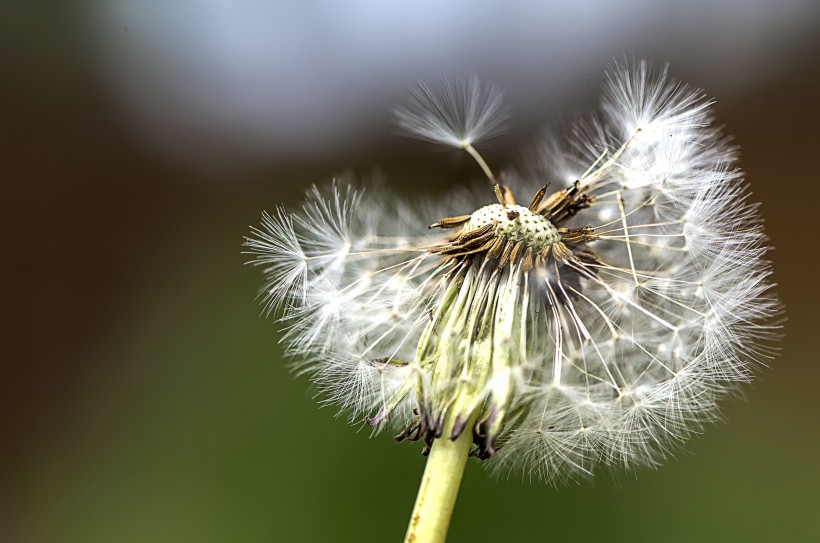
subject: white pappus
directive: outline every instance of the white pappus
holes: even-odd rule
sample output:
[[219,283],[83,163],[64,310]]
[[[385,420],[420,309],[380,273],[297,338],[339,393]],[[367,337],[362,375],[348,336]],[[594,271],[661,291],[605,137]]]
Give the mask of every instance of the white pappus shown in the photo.
[[736,165],[737,150],[711,122],[711,101],[700,91],[669,79],[666,69],[652,71],[644,61],[623,61],[610,67],[599,114],[577,125],[565,142],[557,140],[539,146],[533,175],[509,175],[500,183],[472,145],[496,131],[506,118],[499,90],[473,80],[461,85],[446,84],[441,98],[424,85],[414,92],[410,104],[396,113],[400,126],[416,137],[463,148],[476,158],[492,183],[485,192],[462,190],[438,201],[409,202],[379,186],[370,189],[338,180],[324,190],[311,189],[301,210],[266,213],[244,244],[267,280],[262,292],[265,309],[282,315],[283,341],[299,372],[309,374],[327,402],[336,405],[356,423],[396,427],[398,439],[424,440],[427,451],[435,439],[454,439],[464,432],[473,433],[473,454],[499,469],[512,468],[554,482],[592,475],[599,465],[656,465],[680,442],[718,416],[717,403],[771,356],[781,307],[773,292],[762,221]]

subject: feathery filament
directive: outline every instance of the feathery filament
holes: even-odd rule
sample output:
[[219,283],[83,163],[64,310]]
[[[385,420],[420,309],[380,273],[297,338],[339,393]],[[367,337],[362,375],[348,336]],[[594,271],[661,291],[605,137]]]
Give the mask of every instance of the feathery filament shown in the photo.
[[[517,178],[480,201],[467,191],[421,208],[379,189],[371,191],[337,182],[324,191],[312,189],[301,212],[276,211],[250,232],[246,245],[268,281],[261,293],[266,311],[281,311],[285,343],[298,371],[309,374],[331,402],[356,421],[396,428],[398,440],[423,440],[428,450],[435,439],[455,439],[464,431],[473,435],[474,454],[499,469],[511,468],[554,482],[592,475],[598,466],[657,465],[677,444],[718,416],[717,403],[771,356],[781,307],[772,291],[766,241],[757,206],[749,201],[742,175],[735,165],[737,151],[711,122],[711,99],[638,61],[624,62],[611,67],[600,118],[578,124],[567,143],[542,144],[544,174]],[[409,105],[397,113],[399,124],[415,136],[463,148],[497,130],[506,117],[497,90],[472,80],[462,85],[446,84],[442,98],[423,86],[414,91]],[[550,195],[544,185],[553,178],[570,181]],[[514,195],[531,199],[527,207],[515,203]]]

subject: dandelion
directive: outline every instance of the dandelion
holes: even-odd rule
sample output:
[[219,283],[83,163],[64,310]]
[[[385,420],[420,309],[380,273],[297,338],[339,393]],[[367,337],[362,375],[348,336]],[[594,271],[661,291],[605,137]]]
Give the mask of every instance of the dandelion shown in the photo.
[[423,85],[414,92],[410,104],[396,113],[399,124],[414,136],[464,149],[476,158],[491,183],[485,191],[461,191],[440,201],[410,204],[379,186],[374,190],[339,180],[325,190],[311,189],[301,211],[266,213],[245,244],[268,280],[262,292],[264,308],[281,314],[284,342],[298,372],[308,374],[322,392],[323,401],[335,405],[355,423],[394,428],[397,440],[421,441],[429,458],[408,532],[408,541],[443,541],[467,456],[483,459],[494,470],[514,470],[555,484],[592,476],[603,466],[627,469],[658,464],[680,443],[718,416],[717,405],[771,356],[780,304],[772,292],[766,242],[757,205],[750,202],[741,172],[736,167],[737,149],[711,123],[711,102],[702,92],[672,80],[665,69],[653,71],[643,61],[623,61],[610,67],[600,114],[577,125],[567,141],[540,145],[534,174],[497,178],[472,145],[499,129],[505,116],[498,89],[474,81],[445,87],[441,98]]

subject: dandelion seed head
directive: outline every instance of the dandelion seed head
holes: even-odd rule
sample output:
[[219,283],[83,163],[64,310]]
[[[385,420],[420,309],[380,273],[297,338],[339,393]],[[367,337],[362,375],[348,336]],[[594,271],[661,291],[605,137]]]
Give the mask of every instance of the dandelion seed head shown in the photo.
[[[549,166],[551,173],[517,176],[508,186],[496,183],[494,192],[462,190],[450,198],[415,205],[382,186],[371,188],[340,180],[326,189],[311,188],[300,211],[277,209],[252,230],[245,245],[266,278],[260,295],[266,312],[277,311],[283,330],[282,339],[298,373],[307,374],[318,386],[323,402],[336,406],[354,422],[365,421],[375,429],[392,428],[398,440],[421,440],[427,451],[436,439],[453,439],[467,431],[473,436],[474,454],[497,471],[515,470],[557,484],[589,477],[607,465],[620,469],[660,465],[691,435],[720,417],[719,404],[772,358],[782,307],[772,291],[767,241],[757,205],[750,201],[743,176],[736,166],[737,149],[712,123],[711,100],[701,91],[673,81],[666,68],[654,71],[646,62],[625,60],[610,67],[600,113],[577,124],[566,140],[539,145],[537,163]],[[441,96],[422,85],[412,92],[410,104],[396,113],[401,126],[418,137],[462,148],[495,132],[503,117],[498,90],[474,81],[445,85]],[[567,182],[548,191],[545,183],[558,178]]]
[[469,220],[461,227],[465,233],[473,232],[491,225],[496,236],[504,237],[514,242],[522,242],[526,247],[530,247],[535,251],[539,251],[560,240],[560,236],[555,228],[545,217],[519,205],[490,204],[479,209],[472,213]]

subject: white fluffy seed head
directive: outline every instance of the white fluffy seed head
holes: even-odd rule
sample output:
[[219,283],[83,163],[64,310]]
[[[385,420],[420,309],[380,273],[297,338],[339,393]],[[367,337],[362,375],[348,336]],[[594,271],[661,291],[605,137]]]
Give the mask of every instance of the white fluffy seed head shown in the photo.
[[[530,477],[559,482],[589,477],[603,465],[624,468],[661,463],[676,446],[719,416],[718,404],[772,357],[781,307],[772,290],[767,242],[757,206],[752,203],[735,163],[736,149],[719,130],[709,126],[712,105],[702,92],[670,80],[665,69],[654,73],[644,61],[626,61],[611,67],[600,116],[578,125],[566,142],[541,146],[539,163],[550,165],[549,173],[509,181],[516,196],[529,199],[548,179],[562,179],[589,199],[569,202],[570,211],[551,221],[543,206],[536,212],[515,204],[491,204],[492,195],[464,191],[436,202],[414,205],[382,188],[365,191],[340,182],[325,190],[311,189],[301,211],[267,214],[245,243],[267,279],[262,292],[265,307],[280,311],[285,343],[298,371],[310,375],[330,402],[357,422],[367,418],[377,428],[390,424],[412,438],[424,436],[414,409],[428,426],[436,424],[435,415],[481,414],[476,435],[492,435],[480,451],[496,470],[515,469]],[[399,121],[420,137],[453,144],[485,134],[497,118],[497,93],[484,91],[477,82],[462,88],[447,87],[442,99],[422,87]],[[453,231],[426,230],[432,220],[462,216],[461,226]],[[542,257],[509,248],[522,241]],[[588,228],[595,237],[572,238],[578,228]],[[495,246],[497,239],[512,241],[505,250]],[[475,238],[486,229],[491,239]]]

